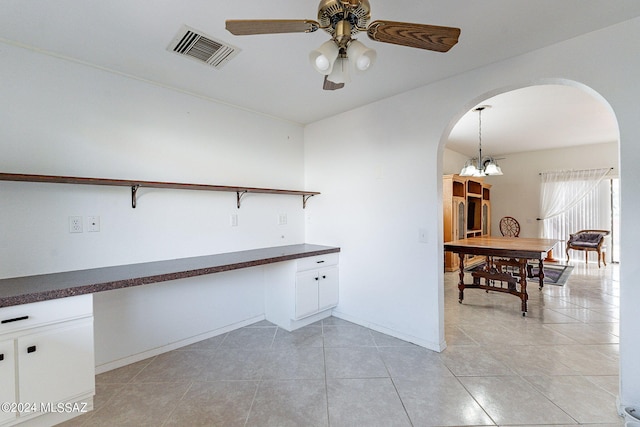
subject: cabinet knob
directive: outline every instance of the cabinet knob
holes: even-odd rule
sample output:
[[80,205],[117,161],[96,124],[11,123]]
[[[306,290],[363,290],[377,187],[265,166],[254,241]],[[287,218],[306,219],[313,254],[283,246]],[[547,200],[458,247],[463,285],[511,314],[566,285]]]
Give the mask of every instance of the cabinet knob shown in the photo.
[[32,353],[36,352],[36,346],[35,345],[27,347],[27,353]]
[[319,277],[316,276],[314,279],[317,281],[319,280]]
[[323,275],[322,278],[325,279],[326,279],[326,275]]
[[4,354],[0,354],[0,361],[3,361],[4,359]]

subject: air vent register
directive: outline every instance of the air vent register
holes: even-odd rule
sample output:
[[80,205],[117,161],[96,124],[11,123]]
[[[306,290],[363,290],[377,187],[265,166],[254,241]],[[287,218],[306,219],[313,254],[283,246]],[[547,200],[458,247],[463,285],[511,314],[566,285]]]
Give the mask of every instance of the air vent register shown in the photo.
[[187,26],[183,26],[168,47],[169,50],[181,55],[185,56],[218,69],[222,68],[225,64],[239,53],[240,49],[206,35],[199,31]]

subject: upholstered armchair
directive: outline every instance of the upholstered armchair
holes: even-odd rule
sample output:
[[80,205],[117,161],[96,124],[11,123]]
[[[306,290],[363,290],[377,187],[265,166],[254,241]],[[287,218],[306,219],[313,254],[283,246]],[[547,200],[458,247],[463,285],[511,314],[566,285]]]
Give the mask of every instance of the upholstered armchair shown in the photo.
[[597,252],[598,256],[598,267],[600,268],[602,261],[606,267],[605,252],[606,247],[604,244],[605,238],[610,232],[606,230],[582,230],[572,234],[567,242],[566,247],[567,263],[569,260],[569,249],[585,251],[585,263],[588,259],[588,252],[591,251]]

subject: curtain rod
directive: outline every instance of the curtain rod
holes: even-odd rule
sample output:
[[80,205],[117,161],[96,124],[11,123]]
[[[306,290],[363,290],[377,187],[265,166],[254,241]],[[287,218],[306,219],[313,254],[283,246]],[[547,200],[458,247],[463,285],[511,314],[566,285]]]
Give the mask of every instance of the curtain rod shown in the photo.
[[[594,169],[583,169],[581,170],[570,170],[568,171],[575,172],[584,172],[589,171]],[[614,167],[610,167],[609,170],[613,170],[615,169]],[[541,175],[547,172],[540,172],[539,175]]]

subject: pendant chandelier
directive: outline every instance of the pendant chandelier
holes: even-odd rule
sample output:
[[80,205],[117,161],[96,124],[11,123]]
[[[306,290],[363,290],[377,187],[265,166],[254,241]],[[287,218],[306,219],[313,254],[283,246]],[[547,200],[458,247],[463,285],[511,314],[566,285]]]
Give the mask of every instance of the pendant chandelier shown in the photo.
[[478,177],[503,175],[501,169],[494,158],[490,156],[482,156],[482,111],[491,106],[485,105],[477,107],[473,111],[478,111],[479,135],[479,145],[478,156],[470,159],[466,162],[460,173],[460,176],[469,176]]

